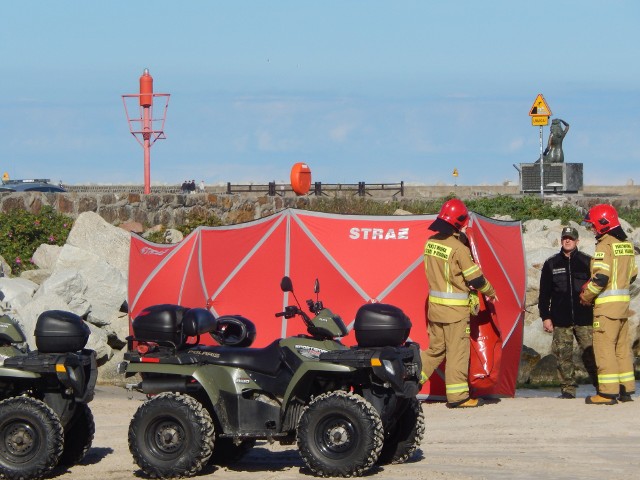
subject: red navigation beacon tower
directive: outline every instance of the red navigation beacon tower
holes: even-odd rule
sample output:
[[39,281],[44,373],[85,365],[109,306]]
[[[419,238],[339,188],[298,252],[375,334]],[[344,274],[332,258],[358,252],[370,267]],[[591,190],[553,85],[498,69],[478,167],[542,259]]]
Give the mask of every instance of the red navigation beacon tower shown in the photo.
[[[144,150],[144,194],[150,194],[150,149],[157,139],[165,139],[164,127],[170,94],[160,93],[153,93],[153,79],[149,73],[149,70],[145,68],[143,73],[139,80],[140,86],[140,94],[128,94],[122,95],[125,111],[130,131]],[[138,98],[139,118],[132,118],[129,114],[128,103],[132,103]],[[162,112],[162,116],[157,118],[153,117],[154,98],[159,100],[157,102]],[[136,107],[132,107],[133,112]]]

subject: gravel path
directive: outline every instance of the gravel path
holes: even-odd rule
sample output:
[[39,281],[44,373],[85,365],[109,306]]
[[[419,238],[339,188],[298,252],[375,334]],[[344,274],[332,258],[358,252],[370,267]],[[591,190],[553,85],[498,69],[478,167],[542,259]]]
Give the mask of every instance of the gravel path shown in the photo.
[[[549,398],[517,398],[496,400],[478,409],[450,410],[440,403],[423,404],[428,430],[417,456],[407,464],[386,466],[372,473],[371,477],[395,480],[418,479],[454,480],[469,479],[599,479],[636,478],[640,469],[640,397],[633,402],[609,407],[585,405],[583,398],[564,400]],[[58,469],[53,472],[59,478],[72,480],[100,480],[146,478],[133,462],[127,444],[127,429],[134,412],[145,398],[135,393],[131,399],[123,387],[99,386],[91,406],[96,422],[96,435],[91,449],[81,465],[76,465],[68,470]],[[257,473],[262,480],[275,479],[281,480],[313,478],[304,468],[295,446],[282,446],[261,441],[241,462],[231,467],[209,469],[197,478],[246,479]]]

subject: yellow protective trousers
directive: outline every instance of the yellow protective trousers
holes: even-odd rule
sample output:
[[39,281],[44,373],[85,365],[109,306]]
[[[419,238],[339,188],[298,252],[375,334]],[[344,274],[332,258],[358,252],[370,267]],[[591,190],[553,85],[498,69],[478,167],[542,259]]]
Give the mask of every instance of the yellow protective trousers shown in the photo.
[[593,345],[598,377],[598,390],[601,395],[609,397],[617,396],[620,391],[620,386],[624,386],[627,392],[635,392],[635,383],[633,357],[628,332],[629,328],[627,319],[613,319],[603,316],[594,316],[593,331]]
[[452,323],[443,323],[428,321],[429,348],[421,353],[423,371],[428,379],[446,357],[445,378],[447,401],[451,403],[463,401],[469,397],[468,375],[470,350],[469,331],[469,324],[468,319]]

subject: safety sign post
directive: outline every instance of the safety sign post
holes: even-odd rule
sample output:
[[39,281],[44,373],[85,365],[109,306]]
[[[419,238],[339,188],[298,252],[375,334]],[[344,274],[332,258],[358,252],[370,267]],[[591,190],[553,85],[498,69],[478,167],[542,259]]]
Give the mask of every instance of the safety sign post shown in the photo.
[[540,191],[541,197],[544,197],[544,182],[543,149],[543,127],[548,124],[548,120],[552,113],[542,94],[538,94],[530,110],[529,115],[531,117],[533,126],[539,126],[539,143],[540,153],[539,157],[540,169]]

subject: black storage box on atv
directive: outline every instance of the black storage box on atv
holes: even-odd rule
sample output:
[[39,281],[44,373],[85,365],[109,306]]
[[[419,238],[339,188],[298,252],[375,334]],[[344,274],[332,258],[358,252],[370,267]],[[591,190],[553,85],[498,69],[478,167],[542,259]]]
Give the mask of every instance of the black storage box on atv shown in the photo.
[[90,330],[88,326],[79,316],[70,312],[59,310],[50,310],[42,313],[38,317],[34,334],[37,350],[43,353],[55,353],[76,352],[82,350],[86,345],[90,334]]
[[401,309],[393,305],[378,303],[366,304],[359,308],[356,314],[354,328],[357,344],[361,347],[372,347],[399,346],[405,343],[409,335],[412,325],[410,320]]
[[182,344],[184,341],[183,326],[182,325],[184,313],[189,309],[178,305],[162,304],[145,308],[132,322],[132,327],[135,340],[141,341],[164,342],[170,342],[177,346]]

